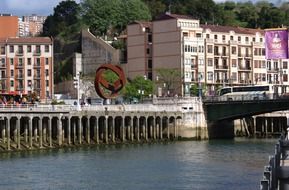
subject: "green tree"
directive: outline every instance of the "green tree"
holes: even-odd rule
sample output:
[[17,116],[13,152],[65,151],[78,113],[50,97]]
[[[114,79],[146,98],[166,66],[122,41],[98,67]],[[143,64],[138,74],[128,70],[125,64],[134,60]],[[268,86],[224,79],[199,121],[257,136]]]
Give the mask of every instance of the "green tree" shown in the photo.
[[58,35],[67,31],[66,34],[76,33],[80,31],[81,26],[80,21],[80,6],[75,1],[71,0],[66,0],[61,2],[54,8],[54,12],[53,15],[48,16],[43,25],[43,31],[42,35],[45,36],[52,36],[54,37]]
[[112,37],[115,35],[119,34],[122,30],[126,28],[127,24],[135,20],[150,20],[151,18],[149,10],[147,6],[140,0],[109,0],[111,1],[103,0],[83,0],[82,4],[82,8],[83,20],[95,35],[108,35]]
[[152,95],[154,91],[154,85],[152,81],[144,79],[144,77],[140,76],[136,76],[132,81],[128,82],[123,91],[123,95],[125,99],[130,101],[133,98],[138,98],[139,100],[144,97],[148,97]]
[[156,70],[157,72],[158,78],[158,82],[160,83],[164,83],[165,91],[166,94],[171,93],[169,92],[174,91],[173,87],[176,86],[175,83],[180,80],[181,75],[180,70],[176,69],[160,68]]

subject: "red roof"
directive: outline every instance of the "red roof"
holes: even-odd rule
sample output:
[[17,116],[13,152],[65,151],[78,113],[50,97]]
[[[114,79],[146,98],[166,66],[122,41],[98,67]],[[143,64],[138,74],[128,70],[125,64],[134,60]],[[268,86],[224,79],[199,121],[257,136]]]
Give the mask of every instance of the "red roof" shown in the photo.
[[41,44],[46,43],[52,43],[52,39],[48,37],[21,37],[19,38],[7,38],[7,43],[23,43],[27,44],[31,43],[36,44],[34,43],[38,44],[37,43]]
[[156,18],[155,20],[161,20],[176,19],[186,19],[193,20],[191,19],[196,20],[190,16],[186,15],[181,15],[168,13],[164,13],[166,14],[163,14]]

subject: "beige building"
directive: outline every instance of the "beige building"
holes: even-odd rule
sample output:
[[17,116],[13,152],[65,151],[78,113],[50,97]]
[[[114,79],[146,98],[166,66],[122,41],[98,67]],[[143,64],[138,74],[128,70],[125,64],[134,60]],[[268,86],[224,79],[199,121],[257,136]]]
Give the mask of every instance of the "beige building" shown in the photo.
[[16,91],[20,93],[30,94],[35,91],[42,101],[44,101],[53,97],[53,42],[51,38],[45,37],[32,37],[30,38],[4,38],[0,39],[0,82],[1,80],[0,90],[3,92],[7,92]]
[[212,25],[200,25],[198,20],[182,15],[168,14],[164,14],[156,20],[149,22],[135,22],[127,26],[127,49],[128,55],[127,74],[129,78],[133,78],[138,75],[144,75],[158,84],[158,87],[166,88],[165,83],[166,79],[160,79],[158,75],[158,69],[163,68],[167,68],[179,71],[179,76],[167,90],[169,95],[178,95],[182,96],[190,94],[190,89],[194,83],[206,90],[207,94],[214,94],[217,88],[221,86],[232,85],[273,84],[288,86],[288,60],[265,60],[265,42],[263,30],[224,26]]

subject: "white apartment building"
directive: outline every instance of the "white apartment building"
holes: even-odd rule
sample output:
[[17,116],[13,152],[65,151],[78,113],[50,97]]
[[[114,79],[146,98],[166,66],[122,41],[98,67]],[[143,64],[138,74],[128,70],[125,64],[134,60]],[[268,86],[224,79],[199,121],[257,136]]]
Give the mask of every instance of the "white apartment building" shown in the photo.
[[211,25],[200,25],[199,21],[188,16],[171,14],[164,14],[157,19],[151,22],[135,22],[127,26],[127,45],[128,57],[127,74],[129,78],[133,78],[138,75],[145,75],[150,79],[158,83],[158,75],[157,70],[161,68],[169,68],[179,71],[180,75],[179,80],[176,80],[169,91],[171,95],[185,96],[190,94],[190,88],[196,84],[205,88],[207,94],[214,94],[217,88],[228,85],[233,85],[238,86],[242,85],[269,84],[288,86],[288,60],[265,60],[265,45],[264,30],[225,26]]
[[8,92],[15,91],[19,93],[30,94],[35,91],[42,101],[49,99],[53,97],[53,42],[51,38],[45,37],[32,37],[30,38],[4,38],[0,39],[0,88],[1,92]]

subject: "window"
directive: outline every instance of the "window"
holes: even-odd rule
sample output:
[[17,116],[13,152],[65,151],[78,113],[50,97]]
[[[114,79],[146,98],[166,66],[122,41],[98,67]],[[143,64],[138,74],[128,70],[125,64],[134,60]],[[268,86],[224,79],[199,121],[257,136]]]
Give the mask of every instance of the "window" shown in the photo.
[[218,38],[218,36],[216,35],[214,35],[214,39],[217,40]]
[[237,67],[237,60],[236,59],[232,59],[232,67]]
[[14,65],[14,59],[12,58],[10,58],[10,65]]
[[30,53],[31,53],[31,45],[28,45],[27,48],[27,52]]
[[27,64],[30,65],[31,65],[31,58],[27,58]]
[[49,87],[49,80],[46,80],[46,87]]
[[238,41],[240,42],[241,41],[241,37],[239,35],[238,37]]
[[248,42],[249,40],[249,38],[247,37],[245,37],[245,41]]
[[11,45],[9,47],[9,52],[12,53],[14,52],[14,47],[15,46]]
[[232,54],[236,54],[236,47],[234,45],[232,48]]
[[283,69],[288,69],[288,62],[287,61],[283,61]]
[[1,55],[5,55],[5,46],[1,46]]
[[148,61],[148,68],[152,69],[152,60],[150,58]]
[[49,45],[45,45],[45,52],[49,52]]
[[208,80],[213,80],[213,72],[208,72]]
[[207,52],[209,53],[213,53],[213,46],[212,45],[208,45],[207,48]]
[[31,74],[31,69],[28,69],[27,72],[28,77],[31,77],[32,73]]
[[209,39],[210,38],[210,34],[206,34],[206,38]]
[[49,70],[47,68],[45,71],[45,76],[49,76]]
[[10,77],[14,77],[14,70],[10,70]]
[[23,54],[23,47],[24,46],[20,45],[18,47],[18,52],[19,54]]
[[23,65],[23,58],[19,58],[18,61],[18,65],[21,66]]
[[234,36],[230,36],[230,40],[234,40]]
[[226,40],[226,36],[224,35],[222,35],[222,40],[225,41]]
[[13,87],[14,87],[14,81],[12,79],[10,82],[10,86]]
[[36,66],[40,66],[40,58],[36,58]]
[[48,65],[49,65],[49,58],[45,58],[45,64]]
[[148,47],[146,51],[147,51],[147,54],[150,54],[150,49]]
[[148,42],[152,42],[152,34],[148,34]]
[[260,38],[260,42],[263,42],[263,38]]
[[40,53],[41,52],[40,45],[36,45],[36,53]]
[[213,59],[212,58],[208,58],[208,66],[213,66]]

